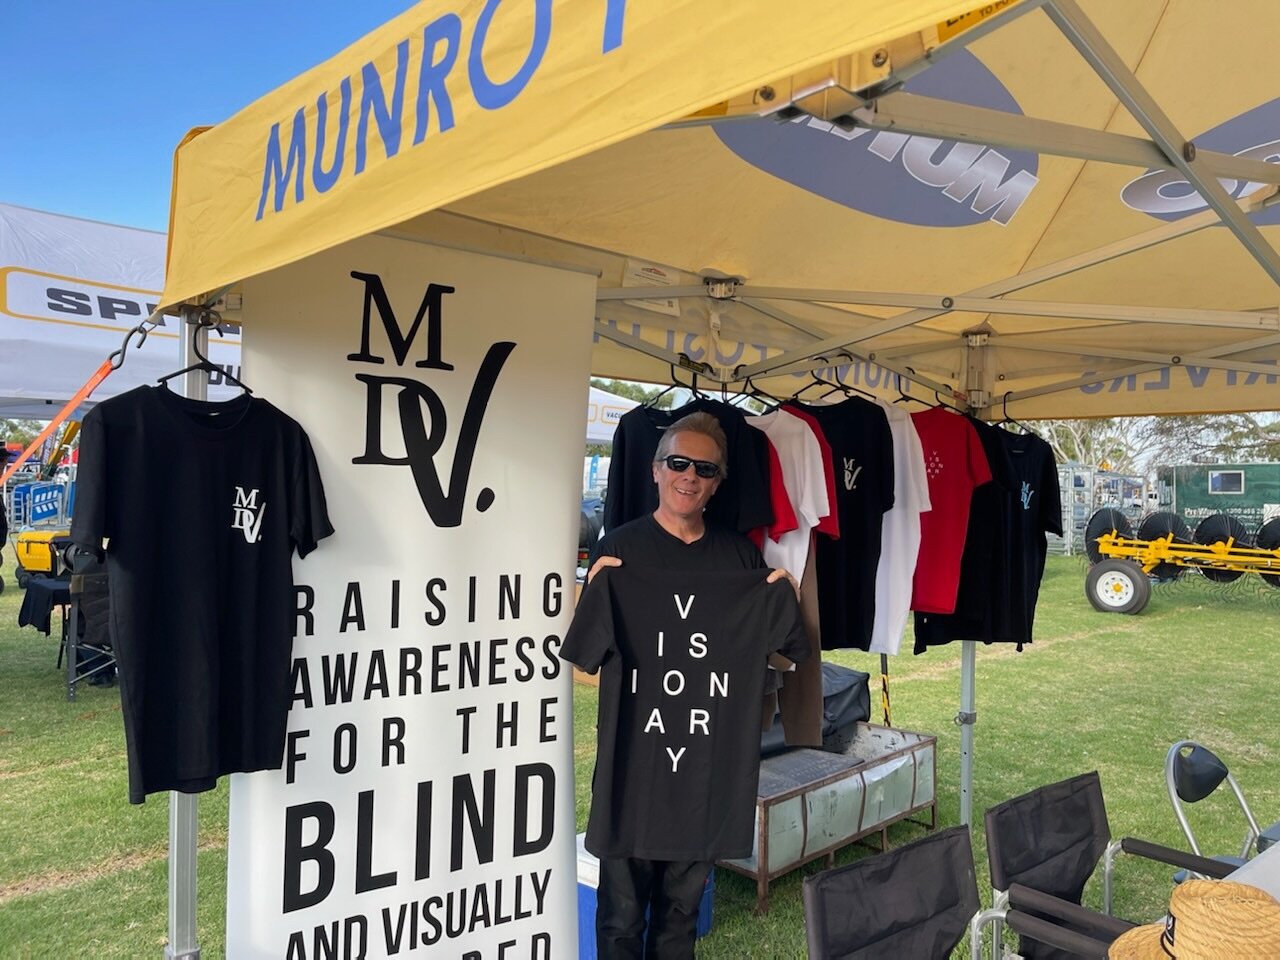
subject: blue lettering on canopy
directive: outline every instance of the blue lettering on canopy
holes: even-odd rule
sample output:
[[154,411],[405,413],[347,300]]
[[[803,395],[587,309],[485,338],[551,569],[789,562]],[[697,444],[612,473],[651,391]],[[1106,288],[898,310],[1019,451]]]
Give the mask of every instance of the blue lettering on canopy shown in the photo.
[[[461,39],[462,21],[456,14],[446,14],[424,28],[423,37],[424,51],[419,78],[419,87],[416,106],[416,119],[414,145],[421,143],[426,135],[429,117],[428,102],[434,96],[440,132],[445,132],[454,126],[453,108],[445,84],[445,79],[455,63]],[[445,51],[440,59],[436,61],[435,50],[442,40],[445,44]]]
[[[714,132],[731,152],[764,172],[831,201],[884,219],[926,226],[958,227],[991,220],[1004,226],[1017,213],[1037,183],[1038,157],[1034,153],[861,128],[846,130],[815,118],[802,116],[789,123],[769,119],[749,120],[714,127]],[[996,78],[971,52],[961,51],[905,83],[910,92],[1021,115],[1017,102]]]
[[341,174],[344,160],[352,94],[351,80],[344,77],[340,85],[339,127],[334,152],[334,160],[329,170],[323,169],[323,158],[327,128],[328,100],[327,94],[321,94],[317,99],[317,139],[312,171],[312,181],[318,192],[323,193],[329,190]]
[[399,152],[404,89],[408,58],[408,40],[403,40],[396,47],[396,70],[391,107],[387,105],[381,79],[374,64],[370,61],[362,69],[362,90],[356,148],[355,173],[359,174],[365,169],[366,160],[368,123],[371,112],[375,118],[388,160]]
[[529,53],[521,67],[507,82],[495,83],[488,77],[483,64],[483,50],[493,16],[502,0],[488,0],[477,21],[468,61],[468,71],[474,97],[479,105],[490,110],[501,108],[512,102],[526,86],[545,54],[551,30],[551,0],[535,0],[534,31]]
[[[1190,364],[1170,367],[1166,366],[1145,374],[1123,374],[1119,376],[1099,376],[1096,371],[1085,371],[1084,376],[1091,377],[1098,376],[1097,380],[1080,385],[1079,390],[1085,394],[1096,394],[1105,391],[1112,393],[1146,391],[1163,391],[1187,389],[1198,390],[1207,386],[1246,387],[1255,385],[1264,379],[1269,386],[1280,382],[1280,373],[1266,374],[1256,371],[1248,371],[1241,380],[1241,371],[1230,369],[1215,372],[1215,368]],[[1256,360],[1251,362],[1275,366],[1276,360]]]
[[296,112],[293,120],[291,140],[286,163],[281,159],[280,123],[273,124],[268,140],[260,198],[255,219],[262,220],[269,186],[274,182],[274,211],[279,212],[283,207],[285,187],[291,177],[295,182],[295,203],[301,203],[304,198],[303,173],[306,163],[306,136],[305,109],[299,108]]
[[[272,123],[264,147],[262,183],[255,218],[259,222],[267,211],[270,198],[272,211],[281,212],[292,183],[294,205],[305,202],[309,140],[315,139],[310,178],[317,194],[329,192],[344,176],[347,135],[354,101],[353,76],[340,80],[333,158],[326,169],[325,158],[333,91],[324,91],[317,97],[315,113],[309,118],[307,106],[299,107],[293,115],[287,149],[282,141],[281,122]],[[523,63],[510,78],[496,82],[485,69],[483,55],[501,0],[486,0],[473,28],[468,54],[466,75],[473,101],[484,110],[496,110],[509,105],[527,88],[543,61],[552,38],[552,0],[534,0],[533,31]],[[387,161],[399,155],[405,122],[404,97],[412,53],[409,38],[396,43],[394,78],[384,78],[377,63],[370,61],[360,68],[359,115],[351,176],[361,173],[368,165],[369,118],[373,119]],[[414,147],[426,141],[434,101],[437,127],[442,134],[455,126],[454,104],[446,84],[463,46],[463,22],[457,13],[444,13],[423,27],[414,115]],[[604,0],[601,50],[604,55],[622,46],[627,0]]]

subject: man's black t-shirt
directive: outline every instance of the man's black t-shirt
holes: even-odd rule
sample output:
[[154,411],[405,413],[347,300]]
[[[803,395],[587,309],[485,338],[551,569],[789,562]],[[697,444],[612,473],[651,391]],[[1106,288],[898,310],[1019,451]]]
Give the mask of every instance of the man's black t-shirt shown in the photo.
[[883,409],[862,397],[851,397],[833,405],[788,403],[816,419],[831,448],[840,539],[816,538],[815,552],[821,644],[824,649],[854,648],[869,650],[875,617],[875,582],[881,547],[883,516],[894,504],[894,468],[891,430]]
[[309,439],[300,425],[266,401],[246,395],[221,403],[187,400],[162,387],[139,387],[98,405],[83,419],[72,540],[99,552],[106,538],[113,642],[118,659],[129,768],[130,802],[141,803],[147,793],[171,789],[192,792],[213,788],[218,776],[281,766],[290,696],[290,664],[295,603],[291,563],[294,548],[303,557],[331,532],[323,488]]
[[608,532],[593,545],[588,564],[588,570],[600,556],[615,556],[625,563],[679,570],[706,571],[745,569],[765,569],[767,565],[757,547],[745,537],[707,522],[702,537],[692,543],[686,543],[665,530],[651,514],[647,514]]
[[741,533],[771,524],[774,520],[769,494],[768,444],[764,435],[746,424],[744,414],[731,404],[700,397],[675,410],[660,410],[643,406],[630,410],[620,418],[613,441],[603,522],[605,530],[610,530],[653,511],[658,505],[657,489],[652,477],[652,465],[662,434],[666,428],[688,414],[705,411],[715,417],[725,432],[727,444],[727,475],[706,507],[706,520]]
[[784,579],[767,585],[765,570],[709,572],[663,569],[626,563],[620,568],[603,568],[584,592],[559,655],[590,672],[602,671],[591,809],[584,845],[600,858],[629,857],[673,861],[702,861],[750,856],[759,768],[760,699],[768,654],[776,650],[793,660],[804,656],[808,647],[792,587]]

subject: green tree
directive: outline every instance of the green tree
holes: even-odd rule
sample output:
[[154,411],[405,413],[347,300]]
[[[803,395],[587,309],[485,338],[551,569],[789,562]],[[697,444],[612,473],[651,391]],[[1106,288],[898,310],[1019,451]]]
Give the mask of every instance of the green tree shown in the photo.
[[0,437],[4,442],[21,444],[24,448],[44,429],[45,424],[39,420],[17,419],[5,419],[0,421]]
[[[615,395],[643,403],[657,397],[651,405],[658,409],[669,409],[674,395],[668,388],[643,384],[631,381],[619,380],[606,380],[598,378],[592,378],[590,382],[592,386]],[[663,390],[668,390],[664,395]]]

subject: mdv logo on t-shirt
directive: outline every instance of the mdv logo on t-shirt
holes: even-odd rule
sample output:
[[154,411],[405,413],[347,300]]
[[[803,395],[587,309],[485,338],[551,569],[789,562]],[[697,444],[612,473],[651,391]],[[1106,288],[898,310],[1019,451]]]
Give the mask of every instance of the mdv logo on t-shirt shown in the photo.
[[248,492],[242,487],[236,485],[232,508],[233,516],[231,528],[242,532],[247,543],[256,543],[260,540],[262,523],[265,512],[265,501],[259,502],[259,490],[255,488]]
[[847,491],[852,491],[856,489],[858,477],[862,470],[862,466],[858,465],[855,458],[843,457],[843,468],[844,484]]

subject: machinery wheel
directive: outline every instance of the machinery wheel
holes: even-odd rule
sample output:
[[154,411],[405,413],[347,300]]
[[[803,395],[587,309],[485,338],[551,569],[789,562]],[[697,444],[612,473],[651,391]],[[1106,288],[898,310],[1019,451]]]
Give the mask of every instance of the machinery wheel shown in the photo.
[[[1212,545],[1218,543],[1225,543],[1230,537],[1239,546],[1251,546],[1252,542],[1244,525],[1239,519],[1227,514],[1216,514],[1205,518],[1198,525],[1194,534],[1194,542],[1203,545]],[[1232,583],[1244,574],[1240,571],[1201,567],[1200,572],[1211,581],[1221,583]]]
[[1111,507],[1104,507],[1095,512],[1087,523],[1084,536],[1086,552],[1091,563],[1096,564],[1104,559],[1097,545],[1098,538],[1113,531],[1123,538],[1132,538],[1132,528],[1128,519],[1121,510]]
[[[1138,528],[1137,539],[1152,541],[1164,538],[1172,533],[1174,543],[1191,543],[1191,533],[1185,521],[1173,512],[1157,512],[1149,515],[1142,520]],[[1166,562],[1157,565],[1150,574],[1153,578],[1161,580],[1177,579],[1186,569],[1176,563]]]
[[2,594],[4,590],[5,585],[4,580],[3,578],[0,578],[0,594]]
[[[1255,544],[1258,548],[1266,550],[1275,550],[1280,547],[1280,517],[1275,517],[1263,524],[1256,535]],[[1262,579],[1273,587],[1280,587],[1280,574],[1262,573]]]
[[31,578],[31,574],[20,565],[15,565],[15,581],[19,589],[25,589]]
[[1093,565],[1086,575],[1086,594],[1093,607],[1102,612],[1137,614],[1147,605],[1151,594],[1151,581],[1137,564],[1127,559],[1107,558]]

